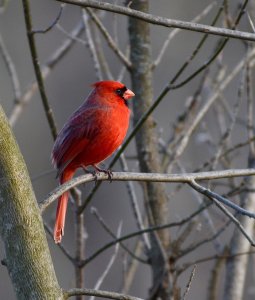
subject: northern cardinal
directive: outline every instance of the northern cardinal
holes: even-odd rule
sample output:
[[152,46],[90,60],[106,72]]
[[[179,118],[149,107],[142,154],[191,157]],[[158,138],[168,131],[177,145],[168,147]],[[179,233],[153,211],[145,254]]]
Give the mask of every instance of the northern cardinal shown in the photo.
[[[72,178],[76,170],[81,167],[85,169],[88,166],[93,166],[97,172],[99,171],[108,172],[99,167],[99,163],[111,155],[122,143],[126,135],[129,125],[130,111],[128,107],[127,100],[133,97],[134,93],[123,84],[115,81],[101,81],[93,84],[94,88],[86,100],[70,117],[58,135],[54,144],[52,152],[52,161],[58,173],[60,184],[64,183]],[[65,218],[69,194],[70,193],[66,192],[61,195],[58,202],[54,232],[54,237],[55,243],[60,243],[64,232]]]

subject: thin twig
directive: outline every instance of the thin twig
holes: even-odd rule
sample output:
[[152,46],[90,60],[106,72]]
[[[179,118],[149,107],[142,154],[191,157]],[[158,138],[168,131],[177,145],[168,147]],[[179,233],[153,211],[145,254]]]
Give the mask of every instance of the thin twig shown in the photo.
[[[138,229],[144,229],[144,226],[140,210],[138,203],[138,199],[137,199],[134,187],[133,182],[129,181],[127,181],[126,185],[129,196],[130,201],[133,212],[137,225]],[[124,172],[128,172],[128,166],[124,155],[123,153],[120,157],[120,162],[122,169]],[[146,249],[148,250],[151,248],[150,241],[148,235],[147,236],[146,234],[142,236]]]
[[[219,94],[221,94],[223,91],[240,71],[246,63],[246,59],[245,59],[240,62],[237,65],[232,71],[229,75],[221,84],[218,89],[208,100],[197,114],[195,118],[192,123],[183,135],[182,140],[175,152],[175,157],[174,155],[173,161],[179,157],[183,152],[188,144],[189,141],[192,134],[206,114],[212,105],[217,99]],[[255,54],[255,49],[253,49],[249,54],[249,58],[253,57]]]
[[185,263],[184,263],[180,269],[177,270],[178,274],[180,274],[185,271],[189,268],[195,264],[199,264],[207,262],[212,260],[219,259],[231,259],[239,256],[246,255],[250,255],[255,253],[255,249],[254,251],[238,252],[240,253],[228,254],[218,255],[218,254],[205,257],[201,258],[191,262]]
[[[96,208],[95,207],[91,207],[91,212],[96,218],[105,230],[109,233],[111,237],[115,239],[118,238],[112,231],[99,214]],[[139,257],[134,254],[122,243],[120,243],[121,247],[132,257],[142,263],[146,264],[149,263],[145,260]]]
[[213,241],[221,235],[229,226],[232,222],[232,220],[228,220],[220,229],[211,236],[209,237],[207,237],[197,242],[193,243],[186,248],[182,250],[181,251],[181,252],[175,257],[179,259],[180,258],[187,255],[196,250],[200,247],[208,243]]
[[[162,46],[160,51],[157,57],[153,63],[151,67],[154,69],[159,65],[165,53],[170,42],[181,30],[178,27],[170,32],[167,38]],[[216,2],[212,2],[197,16],[191,21],[192,23],[197,22],[202,18],[206,16],[212,9],[216,4]]]
[[190,186],[191,186],[200,193],[205,195],[208,197],[213,198],[227,206],[235,210],[239,213],[247,216],[253,218],[255,218],[255,214],[246,210],[222,196],[198,184],[197,184],[195,180],[193,180],[190,182]]
[[[50,72],[61,60],[69,51],[75,43],[76,42],[75,37],[79,36],[82,32],[84,29],[83,23],[80,21],[75,27],[71,33],[69,38],[65,40],[64,41],[53,53],[42,67],[42,75],[44,80],[49,76]],[[15,125],[22,112],[24,111],[24,107],[30,102],[33,96],[38,90],[38,84],[39,83],[35,82],[31,84],[27,90],[20,99],[21,100],[17,103],[16,103],[9,117],[9,122],[11,126]]]
[[158,230],[162,230],[168,228],[181,226],[189,222],[196,216],[202,212],[202,211],[210,206],[210,203],[206,205],[202,206],[190,215],[180,221],[157,226],[150,227],[140,231],[138,231],[128,234],[105,245],[101,248],[96,251],[82,263],[82,266],[84,266],[95,259],[96,257],[109,248],[115,245],[115,244],[134,237],[139,236],[144,233],[148,233],[153,232]]
[[[75,260],[65,247],[64,248],[63,244],[60,243],[56,245],[58,245],[58,246],[66,257],[73,263],[75,263]],[[44,223],[44,227],[45,229],[48,233],[54,242],[54,237],[53,232],[49,225],[45,222]]]
[[64,292],[64,298],[67,299],[74,296],[81,295],[94,296],[104,298],[120,300],[143,300],[143,299],[127,295],[113,292],[97,290],[89,289],[80,289],[74,288]]
[[61,17],[63,10],[65,6],[65,4],[61,4],[60,7],[60,9],[58,14],[54,20],[47,28],[38,30],[33,30],[32,33],[35,34],[44,34],[48,32],[55,27],[58,23]]
[[[215,235],[216,233],[217,232],[211,217],[207,209],[202,212],[202,217],[209,230]],[[222,248],[220,241],[217,238],[219,237],[215,237],[215,239],[213,239],[213,242],[215,249],[218,253],[221,252]],[[201,205],[205,202],[204,201],[201,196],[201,195],[197,193],[192,188],[192,193],[194,196],[197,202]],[[186,169],[185,171],[184,168],[178,164],[181,169],[182,173],[186,173]]]
[[192,269],[188,283],[187,283],[185,291],[183,295],[182,300],[185,300],[188,293],[191,287],[191,284],[194,277],[196,268],[198,266],[194,265],[193,269]]
[[[139,264],[138,260],[132,259],[129,263],[127,267],[124,271],[123,282],[123,286],[121,292],[127,294],[130,289],[131,286],[133,281],[134,281]],[[136,244],[133,251],[134,254],[139,257],[141,254],[143,250],[143,245],[140,239],[139,238],[136,242]]]
[[255,214],[233,203],[224,197],[221,196],[205,188],[198,184],[194,181],[193,180],[190,184],[190,185],[199,192],[205,195],[209,198],[213,200],[214,202],[232,221],[242,233],[252,246],[255,246],[255,242],[253,241],[252,237],[250,237],[240,222],[220,203],[224,203],[225,205],[234,209],[241,214],[244,215],[248,216],[252,218],[255,218]]
[[245,66],[243,72],[241,75],[241,79],[240,84],[238,90],[236,103],[234,105],[233,112],[231,115],[231,120],[230,124],[223,135],[219,144],[218,144],[216,153],[214,159],[212,163],[212,169],[216,169],[216,165],[224,149],[224,146],[230,137],[237,119],[238,114],[241,104],[243,96],[244,85],[246,72],[246,70]]
[[32,30],[32,21],[30,11],[30,5],[29,0],[22,0],[25,19],[26,28],[29,45],[33,64],[36,77],[39,89],[43,104],[44,109],[53,138],[55,139],[57,135],[57,129],[53,114],[53,112],[49,104],[49,103],[45,90],[44,81],[40,66],[34,37]]
[[[78,214],[76,209],[80,206],[81,202],[81,195],[82,195],[81,191],[76,188],[71,190],[71,194],[74,206],[74,211],[75,233],[75,262],[74,266],[75,270],[75,283],[76,288],[84,288],[84,283],[85,285],[84,278],[84,274],[85,270],[84,269],[80,267],[80,262],[84,260],[86,256],[85,248],[86,238],[85,228],[84,221],[84,214]],[[81,300],[85,297],[80,296],[76,296],[76,300]]]
[[[102,284],[105,278],[109,272],[112,266],[115,261],[119,250],[119,245],[121,244],[116,244],[114,251],[114,252],[107,265],[104,271],[98,279],[94,287],[95,290],[98,290]],[[122,225],[122,221],[119,225],[117,232],[117,238],[119,238],[121,234]],[[95,298],[95,296],[93,296],[89,299],[92,300],[96,299]]]
[[[251,67],[252,67],[250,62],[247,58],[247,70],[246,74],[247,94],[247,134],[249,139],[251,139],[255,137],[254,117],[254,105],[253,100],[254,100],[253,96],[252,83],[252,72]],[[250,157],[255,157],[255,142],[251,142],[249,146],[250,153]],[[248,46],[248,50],[249,49],[252,47]]]
[[5,45],[1,35],[0,36],[0,53],[2,56],[5,63],[10,76],[13,89],[14,93],[14,97],[15,103],[18,103],[19,102],[21,97],[21,93],[20,84],[16,69],[11,57]]
[[[220,282],[221,276],[221,272],[224,266],[225,260],[224,258],[220,257],[215,261],[215,263],[211,272],[211,273],[208,286],[208,290],[207,294],[208,296],[208,300],[215,300],[219,299],[219,295],[218,293],[220,288],[219,284],[220,286],[221,280]],[[223,249],[223,255],[228,253],[226,249]]]
[[124,65],[129,69],[131,68],[131,63],[119,48],[118,46],[108,32],[105,27],[97,16],[91,9],[87,8],[86,9],[86,10],[90,16],[92,20],[93,20],[104,37],[109,46],[117,56]]
[[[92,29],[94,30],[95,42],[95,46],[97,53],[98,59],[102,69],[102,71],[105,75],[108,80],[114,80],[114,76],[113,76],[109,65],[107,60],[105,56],[104,50],[102,46],[101,37],[98,29],[94,23],[92,23]],[[123,67],[125,70],[127,69],[123,66]]]
[[89,20],[87,12],[85,9],[82,9],[82,17],[84,24],[86,37],[87,43],[88,48],[92,58],[96,76],[98,81],[102,80],[103,79],[101,67],[99,61],[95,47],[90,28]]

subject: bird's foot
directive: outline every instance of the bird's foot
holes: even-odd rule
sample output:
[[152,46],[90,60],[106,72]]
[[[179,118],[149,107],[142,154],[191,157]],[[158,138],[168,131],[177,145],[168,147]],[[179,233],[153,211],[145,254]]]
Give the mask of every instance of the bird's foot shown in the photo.
[[111,183],[112,181],[113,174],[112,171],[108,169],[108,170],[100,168],[99,167],[94,165],[93,167],[95,168],[94,177],[95,175],[97,181],[97,176],[99,172],[102,172],[108,175],[108,179]]

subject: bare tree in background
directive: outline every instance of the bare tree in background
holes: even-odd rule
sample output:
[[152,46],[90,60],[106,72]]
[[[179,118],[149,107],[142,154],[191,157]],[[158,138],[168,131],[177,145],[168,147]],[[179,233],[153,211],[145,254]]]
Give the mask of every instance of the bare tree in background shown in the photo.
[[[36,80],[24,91],[19,76],[19,71],[0,32],[0,52],[14,97],[14,103],[7,119],[1,104],[0,120],[0,230],[5,249],[1,264],[8,270],[17,299],[66,299],[72,297],[79,299],[100,297],[112,299],[174,299],[254,299],[254,274],[250,274],[250,263],[254,265],[254,226],[255,154],[253,77],[255,57],[253,16],[253,2],[224,0],[201,5],[200,12],[191,22],[177,20],[152,14],[149,0],[128,1],[124,3],[87,0],[62,0],[52,1],[59,10],[49,25],[42,29],[35,28],[32,1],[23,0],[22,5],[28,42]],[[113,181],[125,181],[125,196],[128,200],[132,213],[131,228],[136,228],[128,233],[120,215],[112,208],[112,217],[118,217],[119,227],[112,229],[101,210],[91,206],[102,186],[102,182],[108,180],[107,175],[100,173],[94,186],[88,184],[96,179],[92,174],[81,175],[51,192],[38,206],[25,163],[11,129],[18,125],[35,96],[39,92],[50,133],[55,140],[57,133],[55,116],[45,83],[51,78],[53,69],[63,65],[65,58],[71,55],[75,44],[85,48],[84,55],[92,62],[94,73],[92,77],[98,80],[111,79],[125,82],[129,79],[136,97],[133,101],[133,125],[124,144],[106,166],[112,169],[118,160],[122,172],[113,172]],[[45,232],[52,238],[52,218],[43,217],[44,225],[41,216],[59,196],[70,188],[74,227],[71,242],[53,245],[54,252],[57,247],[74,271],[74,279],[67,291],[59,284],[53,266],[55,256],[51,257]],[[176,69],[169,69],[166,57],[186,29],[196,38],[191,47],[188,40],[184,42],[186,54]],[[98,227],[106,232],[110,241],[92,249],[87,238],[90,234],[84,215],[90,206]],[[54,31],[59,31],[65,38],[50,55],[46,62],[42,64],[36,39],[41,36],[45,39]],[[90,274],[88,265],[96,265],[97,258],[101,258],[105,265],[96,271],[98,275],[92,289],[88,285]],[[155,38],[151,35],[152,26],[157,26],[157,33],[167,27],[168,32],[162,44],[153,52]],[[65,28],[66,17],[75,7],[79,12],[79,19],[72,31]],[[0,16],[5,16],[12,7],[10,1],[3,1],[0,8]],[[162,102],[167,98],[177,96],[183,98],[176,107]],[[106,285],[107,278],[111,278],[114,269],[121,281]],[[173,208],[178,199],[185,209],[177,213]],[[234,54],[237,47],[241,48],[233,61],[229,53]],[[161,72],[165,80],[159,85],[157,78]],[[124,34],[118,27],[127,26]],[[206,268],[201,276],[200,270],[205,264]],[[111,61],[106,55],[115,55]],[[110,256],[102,255],[107,249]],[[86,183],[85,193],[81,183]],[[209,25],[202,25],[206,19]],[[115,197],[113,188],[110,193]],[[122,38],[125,34],[126,43]]]

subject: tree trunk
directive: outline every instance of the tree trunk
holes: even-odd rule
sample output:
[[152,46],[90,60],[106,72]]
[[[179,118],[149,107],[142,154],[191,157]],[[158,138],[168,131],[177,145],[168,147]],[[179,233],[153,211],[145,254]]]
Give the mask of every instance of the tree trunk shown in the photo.
[[6,257],[3,261],[7,268],[12,281],[18,299],[63,299],[63,293],[57,282],[46,238],[42,220],[25,163],[15,140],[7,119],[0,104],[0,199],[0,233],[5,246],[5,253]]
[[[227,259],[224,293],[224,300],[238,300],[243,299],[243,295],[244,289],[248,263],[249,255],[242,255]],[[251,251],[251,246],[249,242],[240,231],[237,227],[235,230],[230,244],[230,248],[229,255],[233,255],[237,253],[243,253]],[[252,191],[247,193],[243,196],[243,201],[244,203],[243,208],[249,211],[254,211],[255,199],[254,188],[255,190],[255,176],[250,176],[252,177],[247,178],[246,187]],[[243,226],[245,230],[249,236],[254,236],[254,219],[241,215],[238,219]],[[249,167],[254,169],[255,165],[255,157],[252,157],[249,162]]]
[[[132,89],[136,95],[133,102],[134,112],[134,123],[136,123],[152,104],[153,98],[153,89],[151,65],[151,50],[150,31],[149,24],[134,18],[129,18],[129,34],[131,51],[130,57],[132,65],[131,71]],[[151,292],[151,298],[161,297],[163,299],[170,299],[170,295],[173,291],[168,276],[168,266],[166,252],[169,248],[170,240],[169,230],[163,230],[158,233],[151,234],[151,243],[152,247],[149,254],[151,262],[153,274],[153,282]],[[139,163],[141,172],[161,172],[159,160],[157,136],[155,130],[155,122],[151,115],[145,123],[136,136],[136,145]],[[150,225],[155,225],[167,223],[169,217],[168,204],[168,198],[166,194],[165,188],[162,183],[153,183],[149,182],[144,184],[144,194],[147,201],[146,205],[148,209],[149,221]],[[131,3],[131,8],[144,12],[148,12],[149,6],[148,1],[144,0],[138,0]]]

